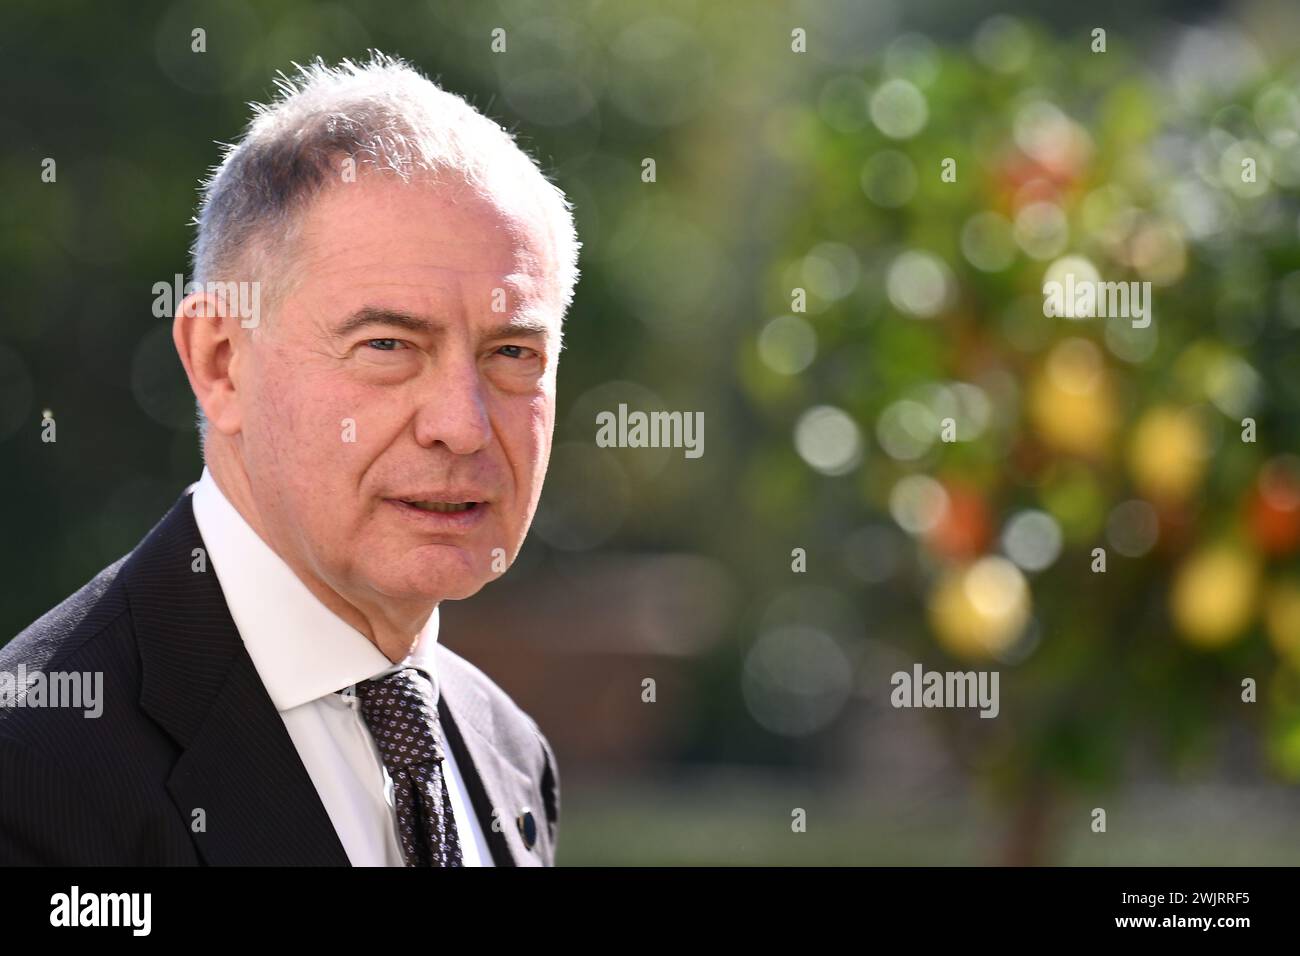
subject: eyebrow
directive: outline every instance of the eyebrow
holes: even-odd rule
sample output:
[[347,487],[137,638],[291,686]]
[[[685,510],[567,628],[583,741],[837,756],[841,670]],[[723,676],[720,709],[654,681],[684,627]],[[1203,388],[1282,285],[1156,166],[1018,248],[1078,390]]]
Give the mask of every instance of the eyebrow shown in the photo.
[[348,335],[362,328],[373,326],[386,326],[399,328],[407,331],[428,333],[433,331],[433,324],[426,319],[403,311],[372,307],[363,307],[352,314],[333,329],[334,334],[340,337]]
[[[336,336],[343,337],[361,329],[373,326],[392,327],[415,333],[432,334],[438,331],[438,326],[427,318],[400,310],[374,307],[363,307],[338,324],[333,331]],[[488,330],[482,337],[485,342],[515,337],[535,338],[548,336],[552,330],[547,322],[521,316],[498,325]]]

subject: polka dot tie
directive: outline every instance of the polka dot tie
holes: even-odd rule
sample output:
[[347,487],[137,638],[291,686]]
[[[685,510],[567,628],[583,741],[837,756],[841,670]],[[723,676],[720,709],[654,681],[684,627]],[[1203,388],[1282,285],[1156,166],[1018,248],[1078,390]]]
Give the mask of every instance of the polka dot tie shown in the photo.
[[439,717],[433,687],[427,676],[414,669],[407,668],[355,685],[362,713],[393,784],[399,834],[407,866],[462,867],[462,854],[443,770],[444,754]]

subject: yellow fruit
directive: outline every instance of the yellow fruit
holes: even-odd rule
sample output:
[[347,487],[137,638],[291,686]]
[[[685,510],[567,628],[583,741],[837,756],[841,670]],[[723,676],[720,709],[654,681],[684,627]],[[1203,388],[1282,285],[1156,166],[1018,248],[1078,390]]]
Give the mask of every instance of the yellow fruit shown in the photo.
[[1186,409],[1170,406],[1158,406],[1147,411],[1138,422],[1129,445],[1129,467],[1136,486],[1147,498],[1180,503],[1194,492],[1204,474],[1208,453],[1208,444],[1203,427],[1196,414]]
[[1110,380],[1099,351],[1095,345],[1085,339],[1068,339],[1057,345],[1051,352],[1043,369],[1031,383],[1028,398],[1029,414],[1043,441],[1061,451],[1086,457],[1098,457],[1104,453],[1116,427],[1117,415]]
[[987,555],[971,564],[950,571],[942,577],[931,594],[928,609],[930,622],[941,645],[955,656],[973,659],[995,657],[1010,647],[1022,632],[1029,618],[1031,603],[1028,585],[1019,568],[1004,558]]
[[1176,573],[1170,598],[1173,618],[1180,632],[1190,643],[1205,648],[1222,647],[1239,638],[1251,621],[1258,595],[1260,571],[1258,561],[1249,553],[1233,545],[1221,544],[1204,549],[1188,558]]

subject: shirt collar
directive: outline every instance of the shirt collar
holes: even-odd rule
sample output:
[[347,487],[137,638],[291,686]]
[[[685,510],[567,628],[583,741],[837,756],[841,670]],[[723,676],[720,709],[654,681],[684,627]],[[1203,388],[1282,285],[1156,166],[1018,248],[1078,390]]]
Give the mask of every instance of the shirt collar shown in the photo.
[[393,664],[367,637],[334,614],[305,586],[284,560],[259,536],[219,488],[206,466],[199,481],[193,487],[193,510],[212,571],[216,573],[232,617],[258,673],[278,711],[283,712],[362,681],[407,667],[417,667],[428,676],[437,694],[438,684],[434,658],[439,630],[439,613],[435,606],[409,657]]

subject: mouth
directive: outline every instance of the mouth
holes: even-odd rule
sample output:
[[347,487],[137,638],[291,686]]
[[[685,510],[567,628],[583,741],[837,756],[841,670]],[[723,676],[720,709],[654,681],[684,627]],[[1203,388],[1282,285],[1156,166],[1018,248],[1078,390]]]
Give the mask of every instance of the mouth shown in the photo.
[[484,503],[475,501],[459,502],[413,500],[397,499],[403,504],[423,511],[437,513],[458,513],[473,510]]
[[455,492],[434,497],[404,498],[385,498],[385,502],[395,508],[402,517],[421,531],[439,534],[452,534],[468,532],[479,526],[485,518],[490,506],[489,502],[472,498],[472,492]]

